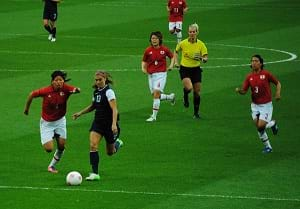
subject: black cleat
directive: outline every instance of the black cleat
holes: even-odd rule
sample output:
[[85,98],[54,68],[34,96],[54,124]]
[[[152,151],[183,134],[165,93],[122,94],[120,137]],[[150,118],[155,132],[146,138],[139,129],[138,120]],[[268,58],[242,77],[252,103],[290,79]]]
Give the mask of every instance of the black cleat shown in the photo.
[[193,115],[193,118],[196,119],[200,119],[201,118],[199,114],[200,113],[197,113]]

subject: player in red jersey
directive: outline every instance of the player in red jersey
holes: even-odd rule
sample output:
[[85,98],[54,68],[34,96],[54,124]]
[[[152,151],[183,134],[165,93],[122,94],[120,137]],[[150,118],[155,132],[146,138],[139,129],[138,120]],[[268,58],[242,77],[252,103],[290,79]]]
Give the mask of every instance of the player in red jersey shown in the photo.
[[161,31],[151,32],[149,40],[151,44],[145,51],[143,57],[141,65],[143,73],[148,74],[148,80],[150,91],[153,96],[153,111],[151,116],[145,121],[152,122],[156,121],[157,114],[159,110],[161,100],[167,100],[171,101],[171,104],[175,104],[175,93],[167,94],[162,93],[166,84],[167,74],[167,64],[166,59],[168,56],[171,61],[168,69],[173,68],[174,63],[173,54],[167,47],[162,45],[162,35]]
[[267,134],[266,132],[266,128],[271,128],[275,136],[278,131],[278,127],[276,121],[272,120],[273,107],[272,102],[272,95],[271,90],[270,83],[273,83],[276,87],[275,99],[280,100],[281,89],[281,85],[279,81],[268,71],[264,69],[263,58],[259,55],[254,55],[251,59],[251,65],[252,73],[248,74],[243,84],[243,88],[236,88],[236,92],[243,95],[246,94],[248,89],[251,88],[251,95],[252,101],[251,105],[252,117],[255,124],[257,128],[259,137],[262,141],[265,146],[262,153],[268,153],[272,152],[272,148]]
[[65,113],[66,115],[67,101],[71,94],[80,92],[79,88],[64,83],[68,81],[66,78],[67,75],[64,71],[56,70],[51,75],[51,84],[52,85],[35,90],[30,93],[27,99],[24,111],[24,115],[28,115],[31,103],[34,98],[43,97],[42,110],[40,122],[40,128],[41,142],[44,148],[48,152],[52,152],[54,148],[53,138],[57,143],[57,148],[53,158],[48,167],[48,171],[54,173],[58,172],[55,168],[56,163],[60,160],[63,154],[65,147],[65,142],[67,137],[66,122]]
[[167,9],[167,10],[169,13],[169,29],[170,33],[175,35],[177,36],[177,40],[178,44],[181,40],[182,38],[182,26],[184,13],[186,13],[188,9],[187,5],[185,0],[168,0]]

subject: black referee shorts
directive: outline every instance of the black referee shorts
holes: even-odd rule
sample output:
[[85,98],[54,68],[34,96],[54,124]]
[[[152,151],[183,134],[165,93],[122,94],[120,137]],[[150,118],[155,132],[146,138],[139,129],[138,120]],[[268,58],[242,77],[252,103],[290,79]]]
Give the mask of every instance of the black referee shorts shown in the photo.
[[183,80],[185,78],[190,78],[193,84],[196,83],[200,82],[201,84],[202,80],[202,68],[201,70],[200,66],[196,67],[185,67],[181,65],[179,71],[181,80]]

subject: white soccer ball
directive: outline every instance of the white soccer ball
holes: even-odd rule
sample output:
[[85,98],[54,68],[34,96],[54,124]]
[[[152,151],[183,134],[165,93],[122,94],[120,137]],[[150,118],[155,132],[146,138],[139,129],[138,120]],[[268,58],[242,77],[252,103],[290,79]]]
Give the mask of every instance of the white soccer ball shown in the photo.
[[82,177],[80,173],[76,171],[72,171],[68,173],[66,177],[66,184],[70,186],[74,186],[79,185],[82,183]]

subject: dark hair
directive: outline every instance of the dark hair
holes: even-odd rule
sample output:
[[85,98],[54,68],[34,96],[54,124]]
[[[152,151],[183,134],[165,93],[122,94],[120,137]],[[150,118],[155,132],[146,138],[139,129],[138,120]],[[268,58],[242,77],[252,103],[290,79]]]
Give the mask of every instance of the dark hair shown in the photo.
[[151,37],[154,35],[158,37],[159,41],[159,45],[163,44],[162,43],[163,36],[161,32],[159,31],[154,31],[156,32],[151,32],[149,39],[150,44],[151,42]]
[[[100,75],[106,79],[105,85],[106,84],[113,84],[112,76],[107,72],[101,70],[97,70],[95,73],[95,77],[96,75]],[[97,89],[97,85],[95,83],[92,87],[96,89]]]
[[265,68],[264,67],[264,61],[262,57],[261,56],[261,55],[256,54],[251,57],[253,58],[254,57],[258,59],[259,59],[260,63],[262,64],[261,69]]
[[56,70],[51,74],[52,82],[57,76],[61,76],[65,82],[69,81],[72,79],[67,79],[67,73],[61,70]]

